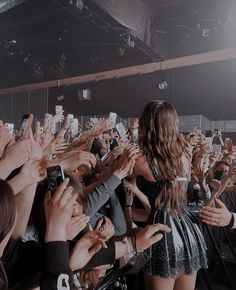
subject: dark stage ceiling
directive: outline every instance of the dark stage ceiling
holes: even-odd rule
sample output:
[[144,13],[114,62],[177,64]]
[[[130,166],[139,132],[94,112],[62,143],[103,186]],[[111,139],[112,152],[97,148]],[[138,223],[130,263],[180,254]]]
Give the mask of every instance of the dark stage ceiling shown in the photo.
[[[116,68],[140,64],[236,46],[236,0],[115,0],[10,0],[0,1],[0,88],[63,78]],[[182,113],[189,114],[196,111],[196,105],[192,111],[189,102],[195,104],[198,90],[200,90],[199,103],[207,99],[207,107],[206,111],[211,109],[209,103],[219,104],[224,98],[228,103],[235,99],[236,85],[236,71],[235,62],[222,62],[216,65],[207,65],[175,70],[161,74],[161,78],[166,78],[169,82],[168,93]],[[225,118],[226,109],[222,111],[220,117]],[[210,111],[211,117],[218,117]],[[190,96],[192,89],[194,97]],[[219,84],[223,85],[219,91]],[[194,76],[190,81],[189,76]]]

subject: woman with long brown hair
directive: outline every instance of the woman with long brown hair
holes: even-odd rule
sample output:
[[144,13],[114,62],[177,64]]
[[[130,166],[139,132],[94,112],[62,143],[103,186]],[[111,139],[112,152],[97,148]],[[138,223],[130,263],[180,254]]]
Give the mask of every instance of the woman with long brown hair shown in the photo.
[[140,190],[147,195],[151,206],[151,212],[148,219],[148,224],[161,223],[165,224],[171,228],[171,233],[163,233],[163,239],[158,243],[153,245],[148,251],[150,257],[149,262],[146,268],[148,284],[148,289],[159,290],[194,290],[197,270],[207,267],[206,249],[205,242],[196,220],[186,208],[186,194],[191,165],[190,157],[188,153],[187,146],[184,138],[180,133],[178,128],[179,120],[176,111],[172,105],[164,101],[154,100],[147,104],[142,113],[139,121],[140,129],[139,145],[142,153],[141,157],[136,161],[134,172],[137,177],[137,184]]

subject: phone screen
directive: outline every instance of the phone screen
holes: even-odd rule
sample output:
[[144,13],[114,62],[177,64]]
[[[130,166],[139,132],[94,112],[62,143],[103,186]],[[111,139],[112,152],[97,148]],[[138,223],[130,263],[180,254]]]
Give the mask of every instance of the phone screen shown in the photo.
[[127,139],[128,139],[126,134],[126,130],[123,124],[124,123],[119,123],[115,125],[117,131],[122,141],[127,141]]
[[111,112],[110,112],[108,120],[109,120],[109,129],[113,129],[115,126],[117,117],[117,113]]
[[62,166],[58,165],[59,166],[55,166],[47,168],[47,172],[48,186],[49,190],[52,191],[56,188],[62,183],[65,178],[64,174],[64,170],[63,170]]
[[14,124],[10,123],[6,123],[5,126],[8,130],[10,135],[12,136],[14,132]]
[[20,128],[20,136],[22,136],[24,132],[24,130],[28,127],[29,117],[30,119],[30,114],[26,114],[24,115],[23,115]]

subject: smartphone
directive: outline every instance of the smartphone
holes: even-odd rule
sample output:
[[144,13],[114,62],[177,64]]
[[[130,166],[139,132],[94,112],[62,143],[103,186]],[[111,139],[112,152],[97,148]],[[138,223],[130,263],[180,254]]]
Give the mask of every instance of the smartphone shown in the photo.
[[57,166],[55,166],[47,168],[47,175],[48,183],[48,187],[51,192],[55,190],[63,181],[65,179],[63,167],[59,165]]
[[53,118],[52,114],[46,113],[44,119],[44,123],[47,128],[48,124],[50,124],[52,122],[52,118]]
[[[55,111],[56,115],[63,112],[63,107],[60,105],[56,105],[55,107]],[[55,133],[57,133],[61,130],[62,126],[62,123],[61,122],[57,122],[55,125]]]
[[70,124],[71,133],[71,137],[73,137],[73,138],[77,136],[78,135],[79,127],[79,123],[78,119],[74,118]]
[[12,136],[14,132],[14,124],[10,123],[6,123],[5,126],[8,130],[10,135]]
[[111,151],[109,150],[108,149],[107,153],[104,153],[106,154],[101,157],[101,161],[103,161],[103,162],[107,159],[110,154]]
[[98,122],[98,118],[90,118],[90,122],[94,124],[96,124]]
[[119,123],[115,125],[117,131],[122,141],[127,141],[128,139],[126,134],[126,130],[123,124],[124,123]]
[[74,115],[72,114],[68,114],[67,117],[69,120],[73,120],[74,119]]
[[19,131],[21,138],[23,134],[25,129],[28,127],[29,122],[30,114],[27,114],[23,115],[20,127],[20,131]]
[[138,141],[139,137],[139,130],[140,129],[136,128],[132,131],[131,138],[132,136],[132,142],[136,143]]
[[108,117],[109,123],[109,128],[107,129],[113,129],[115,126],[117,117],[117,113],[111,112],[109,114],[109,119]]
[[56,105],[55,108],[55,113],[58,114],[62,112],[63,111],[63,107],[60,105]]

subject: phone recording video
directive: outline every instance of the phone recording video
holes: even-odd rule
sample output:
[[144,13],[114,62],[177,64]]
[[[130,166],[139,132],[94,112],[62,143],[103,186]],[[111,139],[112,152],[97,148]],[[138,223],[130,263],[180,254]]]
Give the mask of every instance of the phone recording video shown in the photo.
[[26,129],[29,126],[30,118],[32,122],[32,116],[34,115],[30,114],[24,114],[22,118],[19,132],[21,140],[23,137],[24,133]]
[[14,124],[10,123],[6,123],[5,126],[8,130],[11,137],[12,135],[13,137],[14,131]]
[[64,170],[63,170],[62,166],[58,165],[59,166],[55,166],[47,168],[47,175],[48,183],[48,187],[50,191],[50,192],[54,192],[57,187],[61,185],[61,184],[65,178],[64,174]]
[[128,139],[126,132],[126,130],[123,124],[124,123],[119,123],[115,125],[117,131],[119,135],[121,140],[123,141],[127,141]]

